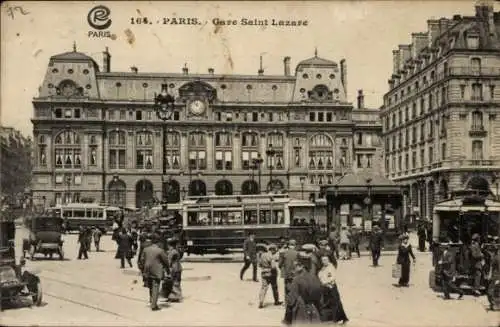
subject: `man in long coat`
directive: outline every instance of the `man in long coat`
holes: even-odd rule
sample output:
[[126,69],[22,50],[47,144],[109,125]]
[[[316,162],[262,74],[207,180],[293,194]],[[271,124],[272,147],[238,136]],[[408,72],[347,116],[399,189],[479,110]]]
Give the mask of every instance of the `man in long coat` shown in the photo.
[[381,251],[383,244],[383,237],[379,227],[378,226],[374,226],[369,241],[369,248],[371,252],[373,265],[375,267],[379,266],[378,265],[378,261],[380,257]]
[[473,286],[474,294],[477,295],[481,295],[480,290],[479,292],[483,272],[484,260],[484,255],[482,252],[480,244],[480,235],[475,233],[472,237],[472,243],[470,247],[471,256],[473,267],[472,266],[473,272],[474,282]]
[[81,226],[80,225],[79,230],[78,243],[80,244],[79,249],[78,256],[78,260],[82,260],[82,255],[84,259],[88,259],[87,237],[86,230]]
[[308,267],[310,266],[310,255],[300,252],[296,261],[296,274],[290,286],[290,291],[286,305],[285,317],[282,322],[288,325],[299,324],[320,324],[320,319],[319,309],[321,306],[322,290],[321,283],[317,276],[308,271]]
[[289,241],[288,248],[283,254],[280,258],[279,267],[281,270],[281,275],[284,280],[285,302],[287,301],[289,290],[290,292],[290,286],[292,282],[295,275],[295,263],[299,254],[295,248],[296,246],[296,241],[292,239]]
[[140,264],[143,268],[143,273],[146,279],[149,290],[151,309],[155,311],[160,309],[157,304],[159,295],[161,281],[165,278],[165,271],[170,275],[170,270],[168,257],[164,250],[161,247],[159,235],[153,235],[152,240],[153,244],[143,249],[140,260]]
[[255,234],[251,231],[247,239],[246,238],[243,245],[244,257],[244,265],[240,272],[240,280],[243,280],[244,272],[248,269],[251,264],[252,266],[252,271],[253,281],[258,282],[257,277],[257,248],[255,240]]

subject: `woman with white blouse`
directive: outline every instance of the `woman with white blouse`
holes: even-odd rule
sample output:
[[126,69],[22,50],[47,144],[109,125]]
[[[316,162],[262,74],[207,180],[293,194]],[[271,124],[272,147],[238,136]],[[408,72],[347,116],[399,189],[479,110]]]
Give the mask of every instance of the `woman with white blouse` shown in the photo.
[[332,263],[329,256],[325,255],[321,257],[322,269],[317,273],[323,288],[323,295],[321,308],[320,310],[321,320],[325,322],[329,321],[346,323],[348,320],[341,301],[336,281],[336,269]]

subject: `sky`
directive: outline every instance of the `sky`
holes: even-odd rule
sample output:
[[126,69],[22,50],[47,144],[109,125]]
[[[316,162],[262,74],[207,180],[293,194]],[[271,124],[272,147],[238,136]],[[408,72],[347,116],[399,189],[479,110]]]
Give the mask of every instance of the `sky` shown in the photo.
[[[103,49],[107,46],[112,56],[111,71],[130,71],[130,66],[137,66],[140,72],[180,72],[185,62],[192,73],[206,73],[208,68],[214,68],[216,74],[257,74],[261,53],[265,75],[283,75],[283,57],[290,56],[293,72],[298,62],[313,56],[316,48],[320,57],[338,62],[344,57],[347,63],[348,100],[355,103],[357,89],[364,89],[366,107],[378,108],[388,87],[387,81],[392,73],[392,51],[397,45],[411,43],[411,32],[426,32],[429,18],[451,17],[456,14],[474,15],[474,1],[456,1],[367,1],[269,2],[76,2],[3,2],[1,8],[1,94],[0,121],[2,125],[14,127],[27,136],[32,135],[32,99],[37,96],[51,56],[72,50],[75,41],[78,50],[92,56],[101,66]],[[94,38],[87,35],[92,30],[87,21],[88,12],[97,5],[109,6],[112,23],[108,31],[117,38]],[[258,19],[307,20],[309,25],[301,27],[263,27],[235,25],[216,28],[212,21],[215,17],[224,20]],[[164,16],[172,21],[172,17],[197,18],[201,25],[163,25]],[[131,18],[148,18],[153,24],[131,24]]]

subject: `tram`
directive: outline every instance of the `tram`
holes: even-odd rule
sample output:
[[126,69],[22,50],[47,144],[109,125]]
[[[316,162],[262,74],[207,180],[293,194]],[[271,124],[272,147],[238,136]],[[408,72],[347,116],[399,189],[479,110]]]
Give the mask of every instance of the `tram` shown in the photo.
[[121,209],[117,207],[107,206],[103,206],[96,203],[67,203],[69,204],[60,205],[53,207],[48,210],[49,214],[57,216],[63,219],[64,228],[66,232],[78,230],[79,226],[87,227],[94,226],[100,229],[104,232],[111,231],[114,217],[118,216],[121,212]]
[[[442,244],[446,243],[456,258],[456,285],[465,291],[472,289],[473,277],[473,266],[470,253],[471,236],[475,234],[480,234],[480,241],[486,260],[483,276],[488,276],[490,266],[488,262],[489,252],[493,248],[500,246],[498,243],[492,243],[491,238],[499,236],[500,226],[500,202],[489,198],[485,195],[464,193],[459,195],[455,198],[441,202],[435,205],[433,215],[433,268],[429,274],[429,288],[440,292],[442,288],[440,259],[444,250]],[[481,289],[485,291],[488,281],[484,277]]]
[[277,242],[281,238],[294,238],[300,243],[308,242],[313,235],[311,226],[314,220],[314,204],[304,201],[290,199],[287,194],[267,194],[263,195],[243,195],[190,197],[182,202],[182,224],[184,240],[184,247],[188,254],[203,254],[209,252],[227,253],[228,250],[241,249],[244,240],[250,232],[254,232],[257,243],[266,243]]

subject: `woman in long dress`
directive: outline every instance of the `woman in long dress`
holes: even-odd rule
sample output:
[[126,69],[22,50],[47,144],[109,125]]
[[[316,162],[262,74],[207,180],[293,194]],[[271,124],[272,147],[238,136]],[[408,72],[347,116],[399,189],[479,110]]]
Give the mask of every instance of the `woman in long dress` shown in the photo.
[[324,322],[329,321],[346,323],[348,319],[343,307],[336,281],[336,268],[332,263],[328,255],[324,255],[321,257],[322,267],[318,274],[318,276],[322,285],[322,292],[323,294],[320,312],[321,320]]
[[416,260],[412,250],[411,244],[409,242],[409,237],[406,235],[401,235],[401,244],[398,249],[397,264],[401,264],[401,276],[398,285],[404,287],[408,287],[410,278],[410,255],[412,258],[414,264]]

